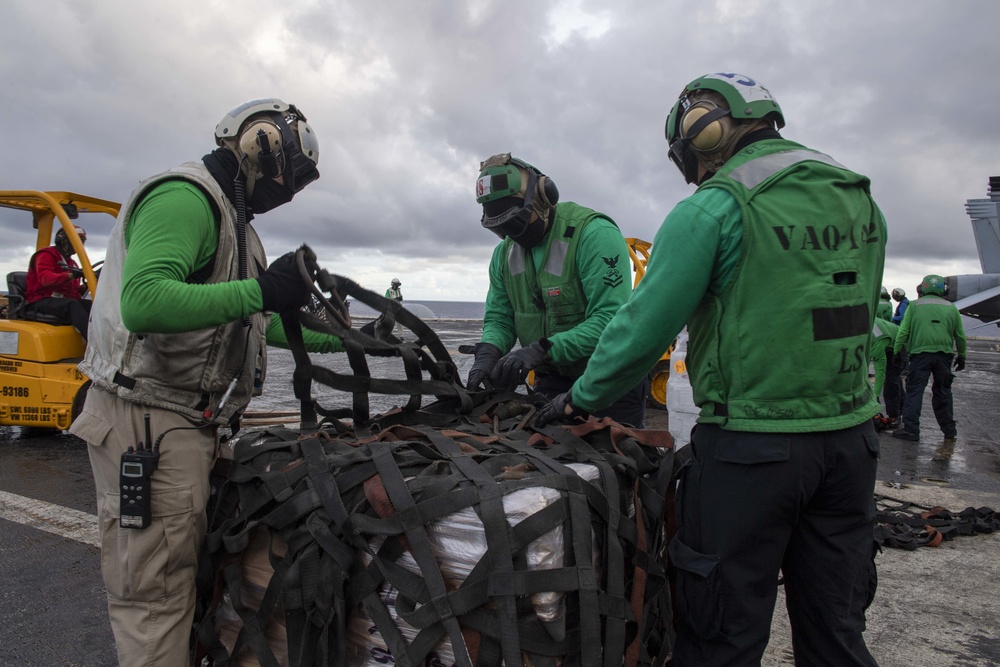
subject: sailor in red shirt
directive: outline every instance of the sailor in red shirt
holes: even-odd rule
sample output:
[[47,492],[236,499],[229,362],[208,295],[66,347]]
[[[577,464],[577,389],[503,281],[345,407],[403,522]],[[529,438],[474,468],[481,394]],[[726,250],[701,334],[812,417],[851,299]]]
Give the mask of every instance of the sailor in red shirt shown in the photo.
[[[26,297],[29,317],[34,313],[54,315],[73,325],[86,340],[90,308],[93,301],[82,298],[87,292],[82,279],[84,274],[72,257],[75,252],[64,230],[59,228],[55,236],[55,245],[36,251],[29,263]],[[86,242],[86,232],[80,227],[74,227],[82,242]]]

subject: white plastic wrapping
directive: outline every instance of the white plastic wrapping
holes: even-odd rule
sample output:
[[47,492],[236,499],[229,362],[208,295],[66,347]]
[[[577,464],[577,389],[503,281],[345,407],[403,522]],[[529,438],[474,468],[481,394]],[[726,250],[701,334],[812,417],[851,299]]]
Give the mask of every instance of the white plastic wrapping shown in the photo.
[[[432,523],[428,528],[431,545],[449,589],[456,590],[486,553],[486,534],[482,523],[473,508],[466,508]],[[359,608],[353,614],[348,627],[348,667],[382,667],[395,664],[381,635],[363,609]],[[514,526],[558,500],[561,492],[545,487],[531,487],[514,491],[502,499],[509,526]],[[563,568],[565,551],[563,530],[560,525],[527,545],[526,556],[528,568],[534,570]],[[540,592],[532,595],[532,604],[540,620],[546,623],[555,638],[565,632],[565,606],[562,592]],[[379,592],[397,626],[408,642],[413,640],[418,631],[398,617],[395,606],[396,590],[385,584]],[[451,667],[455,660],[450,640],[445,636],[429,655],[426,664],[435,667]],[[583,479],[593,482],[599,478],[599,470],[590,464],[570,463],[570,467]],[[409,571],[419,574],[420,570],[408,552],[397,561]],[[371,542],[372,549],[376,551],[382,542],[378,539]],[[595,541],[595,569],[599,562]],[[530,664],[530,657],[524,656],[526,664]],[[365,553],[366,564],[372,559]]]
[[690,439],[691,431],[695,425],[699,411],[693,400],[693,392],[686,366],[686,351],[688,340],[688,331],[685,327],[678,335],[670,359],[671,364],[667,387],[668,429],[673,438],[675,451],[687,445]]

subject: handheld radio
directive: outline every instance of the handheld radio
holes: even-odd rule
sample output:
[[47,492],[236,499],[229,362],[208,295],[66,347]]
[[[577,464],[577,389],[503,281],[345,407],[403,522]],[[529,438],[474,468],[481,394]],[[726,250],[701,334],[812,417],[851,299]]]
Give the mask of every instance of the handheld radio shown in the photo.
[[145,414],[145,428],[146,446],[140,441],[135,448],[130,446],[127,451],[122,453],[120,468],[120,528],[143,529],[149,526],[152,520],[151,491],[151,478],[158,465],[159,457],[158,446],[155,450],[152,446],[150,426],[150,416]]

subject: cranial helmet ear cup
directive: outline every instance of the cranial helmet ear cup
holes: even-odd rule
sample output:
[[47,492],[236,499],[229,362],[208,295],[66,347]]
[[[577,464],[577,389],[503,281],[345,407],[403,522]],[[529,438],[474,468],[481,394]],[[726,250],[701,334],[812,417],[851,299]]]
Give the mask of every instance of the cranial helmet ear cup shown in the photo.
[[537,192],[542,203],[547,206],[555,206],[559,200],[559,194],[558,189],[553,181],[546,176],[540,175],[538,179]]
[[260,153],[265,150],[262,141],[270,148],[270,152],[276,155],[280,153],[282,148],[282,133],[274,123],[266,120],[259,120],[248,125],[241,133],[238,139],[238,143],[241,153],[245,155],[250,162],[256,165],[260,163]]
[[694,136],[688,136],[691,130],[700,119],[708,114],[716,107],[713,103],[699,102],[686,111],[680,121],[681,136],[689,139],[690,145],[697,150],[706,151],[715,149],[722,143],[726,135],[726,128],[723,124],[722,118],[710,122]]

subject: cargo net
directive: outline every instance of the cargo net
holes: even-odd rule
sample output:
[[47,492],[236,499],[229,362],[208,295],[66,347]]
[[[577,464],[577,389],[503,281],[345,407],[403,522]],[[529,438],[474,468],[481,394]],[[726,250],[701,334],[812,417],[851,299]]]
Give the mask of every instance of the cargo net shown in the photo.
[[[300,403],[301,429],[310,430],[325,424],[342,431],[349,428],[338,420],[351,418],[351,428],[370,425],[371,419],[369,394],[404,395],[409,397],[401,411],[409,414],[421,409],[426,397],[449,400],[439,411],[468,413],[473,407],[473,398],[462,384],[457,367],[439,337],[424,321],[404,308],[401,302],[389,299],[363,288],[348,278],[319,271],[313,290],[315,308],[282,313],[282,325],[295,362],[292,386]],[[341,373],[312,363],[303,340],[302,327],[340,337],[350,366],[350,373]],[[311,391],[313,381],[352,395],[352,408],[326,409],[313,399]],[[347,295],[381,313],[376,327],[352,328],[345,302]],[[400,360],[406,379],[372,377],[368,357],[394,357]],[[416,335],[415,341],[403,343],[390,334],[396,321]],[[397,416],[396,420],[405,420],[406,416]]]
[[[351,382],[327,372],[296,357],[296,391],[303,403],[303,429],[295,431],[280,427],[248,433],[237,440],[226,473],[218,480],[209,511],[209,530],[200,562],[195,664],[326,665],[540,665],[661,665],[670,657],[672,613],[663,557],[675,475],[671,439],[666,432],[628,429],[608,419],[532,428],[533,406],[525,395],[464,391],[446,354],[425,356],[414,349],[437,339],[400,308],[398,318],[421,338],[417,344],[370,343],[345,332],[345,348],[412,355],[410,363],[430,364],[432,380],[377,380],[362,373]],[[349,425],[309,404],[305,378],[354,392],[354,422]],[[407,407],[371,419],[360,394],[387,387],[412,396]],[[412,397],[426,392],[439,398],[425,406],[414,405]],[[356,352],[350,361],[355,372],[368,368]],[[338,278],[337,288],[355,289]]]

